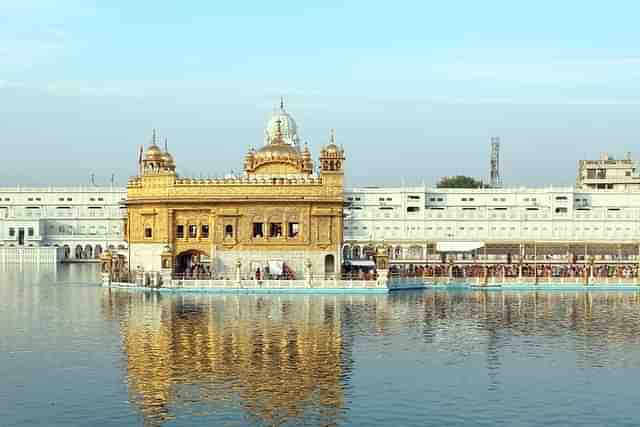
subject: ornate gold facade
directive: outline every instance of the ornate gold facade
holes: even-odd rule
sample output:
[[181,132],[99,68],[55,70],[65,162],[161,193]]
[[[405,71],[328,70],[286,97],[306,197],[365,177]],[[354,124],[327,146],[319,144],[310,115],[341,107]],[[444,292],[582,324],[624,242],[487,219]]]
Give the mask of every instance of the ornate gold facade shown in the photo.
[[[306,143],[303,149],[286,142],[280,130],[281,122],[278,118],[269,143],[257,150],[251,149],[244,158],[244,174],[217,179],[197,179],[180,177],[176,172],[176,164],[172,156],[158,147],[155,135],[139,164],[140,174],[128,181],[128,204],[127,237],[131,250],[131,266],[155,271],[175,266],[183,254],[200,254],[209,259],[213,270],[229,274],[232,257],[240,261],[247,275],[257,264],[276,259],[288,264],[290,269],[300,277],[305,264],[313,264],[314,273],[334,273],[339,271],[343,229],[344,151],[335,144],[333,133],[329,144],[321,150],[319,174],[313,174],[314,165]],[[255,260],[253,264],[248,263],[249,258]]]

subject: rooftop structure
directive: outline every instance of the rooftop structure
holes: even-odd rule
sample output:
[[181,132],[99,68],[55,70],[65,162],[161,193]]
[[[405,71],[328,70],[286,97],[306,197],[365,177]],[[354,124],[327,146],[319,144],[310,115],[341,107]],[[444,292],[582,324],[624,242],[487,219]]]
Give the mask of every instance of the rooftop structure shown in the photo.
[[627,153],[624,159],[618,160],[615,159],[607,153],[602,153],[599,160],[579,160],[578,173],[576,185],[579,189],[590,189],[624,191],[633,191],[640,190],[640,168],[635,161],[632,160],[630,153]]

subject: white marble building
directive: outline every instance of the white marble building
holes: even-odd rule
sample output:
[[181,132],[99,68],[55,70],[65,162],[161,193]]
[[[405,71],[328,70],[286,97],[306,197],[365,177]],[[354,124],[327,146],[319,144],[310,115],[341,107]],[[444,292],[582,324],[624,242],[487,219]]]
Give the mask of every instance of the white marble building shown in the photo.
[[385,188],[365,187],[351,189],[345,193],[345,221],[343,257],[347,259],[359,259],[365,257],[370,248],[383,242],[392,248],[390,255],[393,260],[423,260],[440,257],[441,252],[473,252],[478,255],[489,253],[494,256],[518,256],[536,250],[536,255],[551,256],[610,256],[634,260],[640,251],[640,192],[620,191],[577,190],[573,188],[459,189],[440,189],[425,187]]
[[[126,211],[122,204],[126,196],[126,190],[118,187],[91,187],[42,187],[30,188],[22,187],[0,188],[0,252],[5,255],[0,261],[15,262],[19,259],[35,262],[52,259],[50,255],[44,256],[39,252],[48,253],[52,251],[44,248],[57,248],[57,261],[79,261],[96,260],[105,249],[125,251],[127,247],[124,237]],[[31,254],[26,258],[19,254],[25,253]]]

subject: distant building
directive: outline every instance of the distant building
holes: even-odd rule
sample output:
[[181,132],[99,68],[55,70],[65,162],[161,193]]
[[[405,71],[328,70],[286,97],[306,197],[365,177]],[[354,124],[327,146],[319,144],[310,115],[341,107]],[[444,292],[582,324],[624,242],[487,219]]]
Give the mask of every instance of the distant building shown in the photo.
[[373,248],[383,243],[391,248],[390,259],[391,264],[422,264],[428,259],[432,262],[450,253],[487,256],[491,259],[507,260],[510,256],[529,256],[585,259],[591,255],[599,259],[636,259],[640,253],[640,192],[584,190],[569,188],[455,189],[442,189],[423,187],[380,188],[351,188],[345,192],[345,210],[343,259],[348,260],[360,260],[368,258]]
[[105,249],[109,248],[115,251],[126,249],[126,243],[123,238],[125,211],[123,203],[126,193],[124,189],[116,187],[92,187],[72,187],[0,188],[0,263],[25,262],[44,262],[97,260]]
[[632,160],[630,154],[627,154],[623,160],[617,160],[603,152],[599,160],[580,160],[576,186],[580,189],[606,190],[623,191],[631,191],[640,190],[640,166]]

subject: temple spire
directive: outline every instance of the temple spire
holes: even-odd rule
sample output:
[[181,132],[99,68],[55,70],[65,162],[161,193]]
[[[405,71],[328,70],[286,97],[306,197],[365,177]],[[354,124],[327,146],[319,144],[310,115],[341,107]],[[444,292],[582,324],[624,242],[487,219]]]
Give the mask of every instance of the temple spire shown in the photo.
[[165,137],[164,142],[164,146],[165,152],[168,152],[168,142],[167,137]]
[[284,100],[283,96],[281,96],[280,105],[280,110],[284,112]]
[[152,144],[154,145],[158,145],[156,144],[157,140],[157,133],[156,128],[153,128],[152,133]]
[[332,128],[330,131],[330,143],[335,144],[335,129]]

